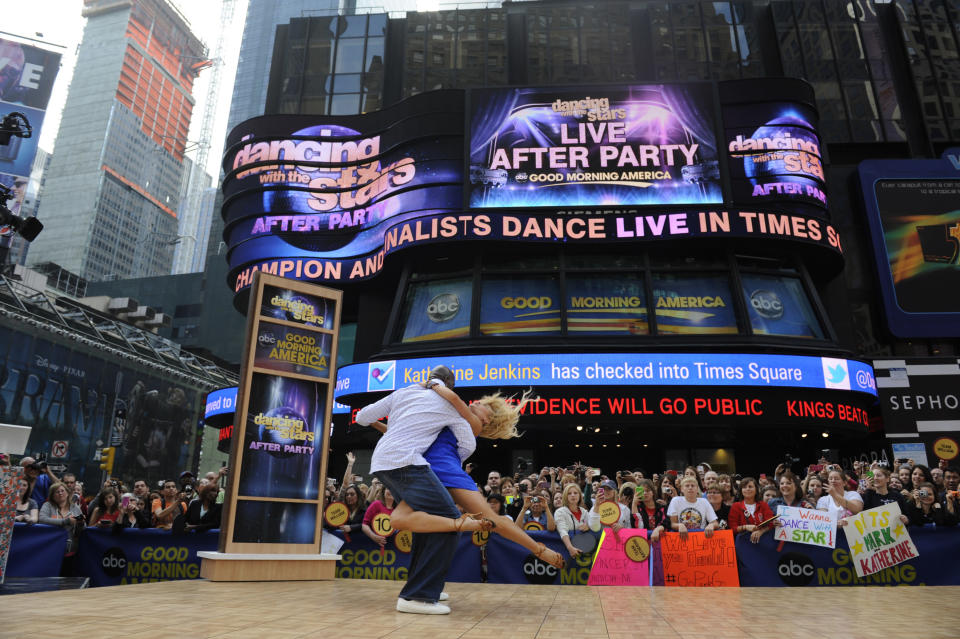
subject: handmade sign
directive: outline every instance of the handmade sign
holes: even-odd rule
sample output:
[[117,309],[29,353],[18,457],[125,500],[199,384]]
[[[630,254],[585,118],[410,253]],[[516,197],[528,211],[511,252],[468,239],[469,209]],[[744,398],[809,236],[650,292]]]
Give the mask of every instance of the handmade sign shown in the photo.
[[620,517],[620,510],[618,502],[608,501],[600,503],[597,507],[597,512],[603,525],[611,526],[617,523]]
[[707,587],[712,586],[739,586],[739,582],[736,553],[733,533],[729,530],[716,531],[709,539],[704,532],[689,533],[684,541],[677,532],[660,535],[663,561],[664,583],[667,587],[687,586]]
[[787,541],[824,547],[836,548],[836,536],[837,520],[836,513],[779,505],[777,512],[777,525],[774,536],[776,541]]
[[853,562],[858,576],[863,577],[909,560],[918,556],[918,552],[907,530],[907,526],[900,521],[901,511],[896,501],[888,504],[867,510],[847,518],[847,523],[843,528],[845,537],[849,546]]
[[647,531],[643,529],[622,529],[620,536],[604,531],[589,575],[588,586],[649,586],[649,566],[650,546],[647,540]]

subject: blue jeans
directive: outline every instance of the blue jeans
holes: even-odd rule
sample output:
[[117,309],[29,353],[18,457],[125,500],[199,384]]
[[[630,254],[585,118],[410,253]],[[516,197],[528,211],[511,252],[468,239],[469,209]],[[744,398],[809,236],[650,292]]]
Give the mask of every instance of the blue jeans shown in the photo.
[[[417,533],[413,535],[411,558],[407,581],[400,593],[400,598],[436,603],[443,588],[457,545],[457,533]],[[459,517],[460,513],[447,490],[441,483],[429,466],[418,466],[412,465],[396,469],[376,472],[377,477],[385,487],[390,489],[396,501],[405,501],[413,510],[453,518]]]

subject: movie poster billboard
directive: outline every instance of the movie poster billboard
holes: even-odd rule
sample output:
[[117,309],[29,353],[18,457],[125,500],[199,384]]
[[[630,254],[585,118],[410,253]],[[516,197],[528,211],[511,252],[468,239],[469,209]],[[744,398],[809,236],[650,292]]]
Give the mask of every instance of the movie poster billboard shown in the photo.
[[872,160],[861,163],[859,171],[887,322],[891,332],[900,337],[960,337],[960,297],[949,292],[960,290],[960,149],[951,149],[937,160]]
[[[197,389],[143,373],[102,357],[4,326],[0,333],[0,422],[33,427],[26,450],[30,455],[45,456],[58,473],[67,470],[75,473],[80,481],[98,482],[100,478],[99,464],[94,458],[100,443],[116,448],[114,475],[129,482],[139,478],[155,482],[194,467],[194,441],[200,414]],[[57,447],[55,442],[67,442]]]
[[722,195],[713,120],[714,104],[710,84],[651,85],[474,89],[469,92],[469,175],[465,187],[467,204],[470,208],[696,204],[722,202]]
[[60,54],[0,37],[0,117],[16,112],[23,113],[32,128],[32,136],[28,138],[13,136],[7,144],[0,146],[0,183],[12,189],[13,197],[6,204],[15,215],[19,215],[32,165],[37,149],[45,113],[60,64]]

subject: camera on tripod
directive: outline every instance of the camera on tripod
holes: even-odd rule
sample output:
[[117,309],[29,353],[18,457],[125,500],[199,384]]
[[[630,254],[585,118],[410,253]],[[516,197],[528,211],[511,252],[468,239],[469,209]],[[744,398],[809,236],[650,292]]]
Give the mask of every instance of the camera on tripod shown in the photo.
[[43,229],[43,225],[37,218],[33,217],[23,218],[13,214],[7,206],[6,202],[14,197],[13,191],[10,187],[0,184],[0,228],[7,227],[12,231],[20,235],[25,241],[33,241]]

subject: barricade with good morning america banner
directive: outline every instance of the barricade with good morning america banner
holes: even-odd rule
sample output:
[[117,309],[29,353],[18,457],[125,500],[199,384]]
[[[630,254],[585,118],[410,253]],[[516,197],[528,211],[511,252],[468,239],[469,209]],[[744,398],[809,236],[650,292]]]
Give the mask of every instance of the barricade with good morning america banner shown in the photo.
[[[643,567],[649,571],[649,584],[660,586],[714,586],[729,583],[729,559],[736,563],[739,586],[859,586],[882,585],[960,585],[960,557],[955,551],[960,538],[959,528],[909,528],[917,556],[863,578],[858,577],[844,533],[837,536],[836,549],[775,540],[772,534],[764,535],[758,544],[751,544],[747,534],[732,539],[731,533],[717,533],[709,544],[702,533],[691,533],[686,543],[680,544],[678,535],[669,533],[667,543],[651,543]],[[78,574],[90,577],[92,586],[199,578],[197,551],[217,547],[217,531],[176,536],[161,530],[125,530],[117,535],[105,530],[89,529],[82,534],[76,563]],[[463,534],[448,577],[451,582],[481,582],[481,547],[485,542],[489,583],[587,585],[594,562],[593,555],[581,555],[560,571],[532,556],[526,549],[497,535]],[[26,578],[58,575],[65,539],[64,531],[46,526],[16,525],[8,567],[9,575]],[[392,538],[381,553],[380,548],[363,535],[356,535],[339,550],[343,558],[337,565],[337,578],[352,578],[405,580],[410,556],[397,548]],[[568,556],[556,532],[533,532],[531,537]],[[620,532],[625,543],[632,537],[628,529]],[[715,565],[707,571],[703,564],[712,557]],[[664,570],[664,552],[668,560]]]

